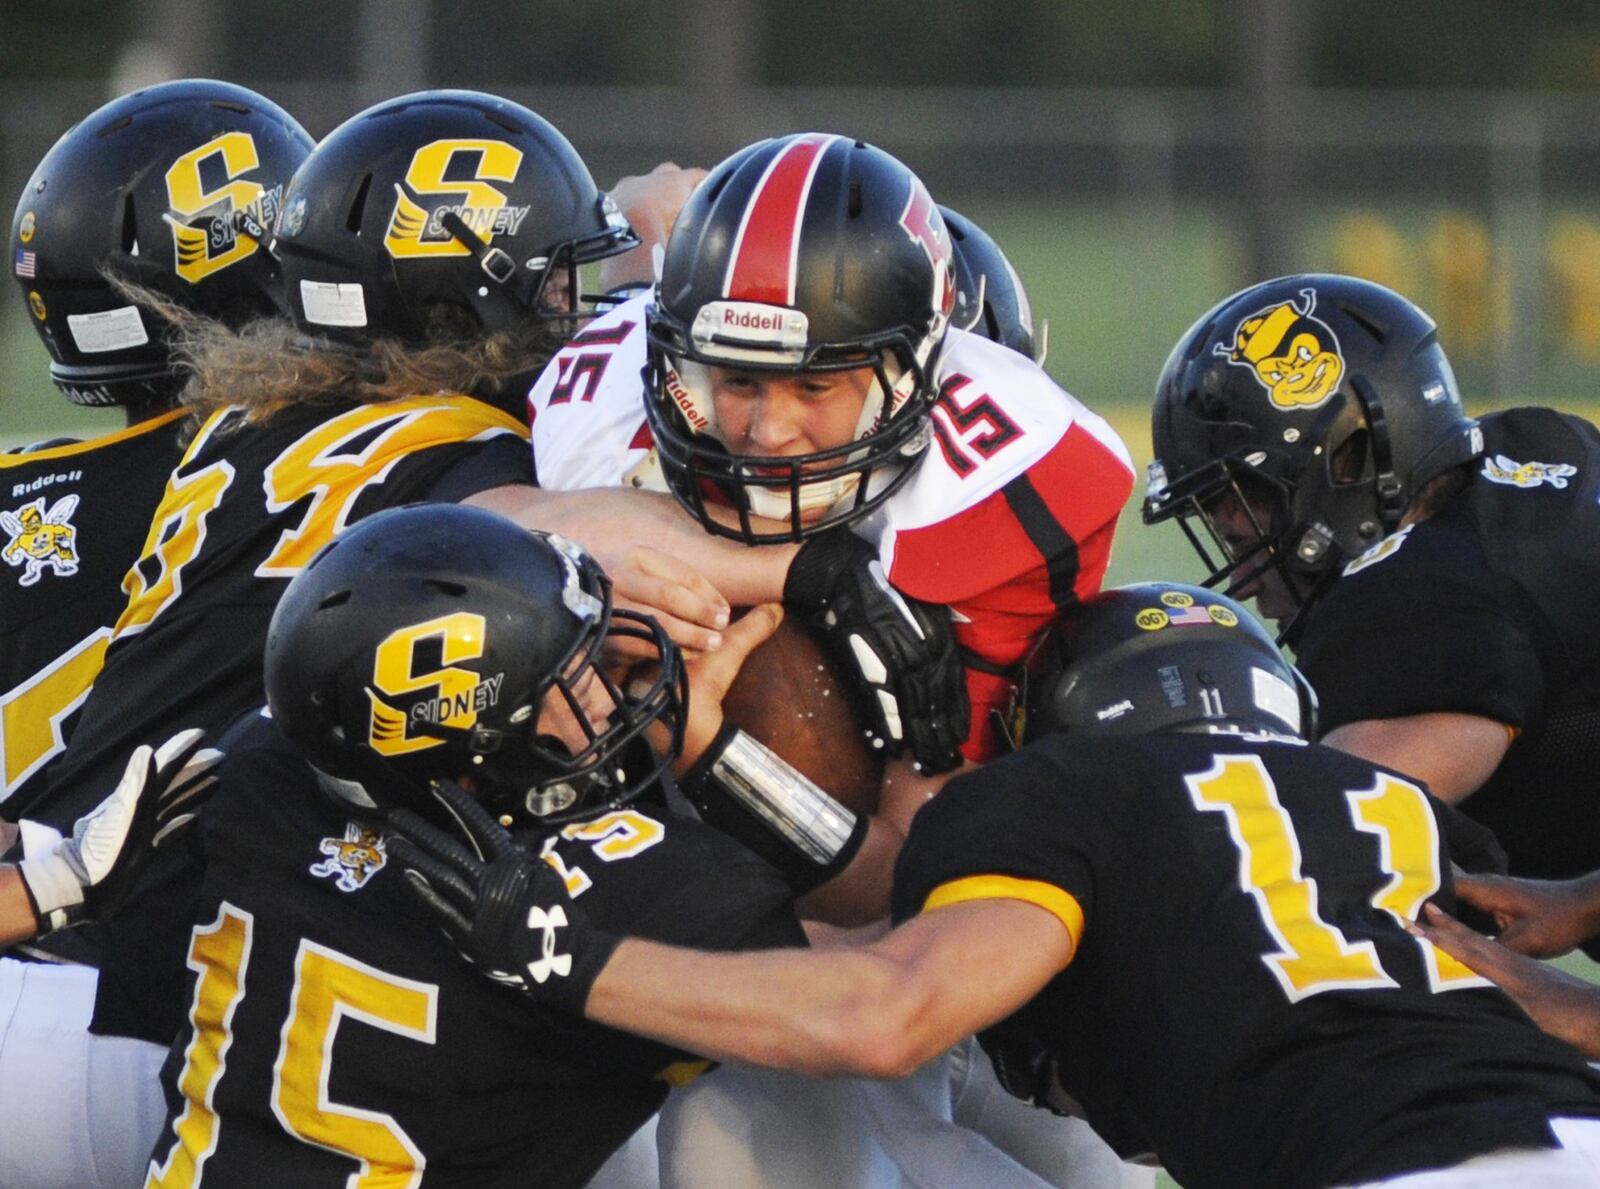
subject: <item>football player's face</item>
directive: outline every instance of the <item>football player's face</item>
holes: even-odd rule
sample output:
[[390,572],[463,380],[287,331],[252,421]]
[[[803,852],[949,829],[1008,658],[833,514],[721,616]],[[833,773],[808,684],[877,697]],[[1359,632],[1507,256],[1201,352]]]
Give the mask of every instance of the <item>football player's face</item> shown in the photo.
[[557,267],[552,271],[539,296],[539,306],[542,311],[553,313],[569,312],[573,308],[570,288],[570,271],[565,267]]
[[[1227,490],[1206,506],[1206,516],[1230,560],[1237,561],[1257,550],[1264,537],[1272,537],[1282,530],[1273,505],[1265,500],[1244,500],[1235,490]],[[1240,600],[1254,599],[1262,618],[1278,621],[1286,620],[1295,614],[1300,604],[1290,586],[1293,579],[1278,566],[1263,564],[1268,560],[1265,552],[1258,552],[1241,568],[1244,574],[1259,566],[1265,566],[1233,594]]]
[[782,459],[846,445],[856,438],[862,411],[876,373],[870,366],[834,372],[780,373],[711,367],[712,402],[719,434],[732,453]]
[[[538,735],[560,740],[570,754],[577,755],[589,745],[590,737],[559,688],[553,685],[546,693],[542,703],[537,728]],[[572,691],[582,710],[589,727],[596,733],[603,731],[617,707],[603,683],[599,680],[593,667],[588,665],[571,684]],[[581,664],[581,658],[575,658],[575,664]]]

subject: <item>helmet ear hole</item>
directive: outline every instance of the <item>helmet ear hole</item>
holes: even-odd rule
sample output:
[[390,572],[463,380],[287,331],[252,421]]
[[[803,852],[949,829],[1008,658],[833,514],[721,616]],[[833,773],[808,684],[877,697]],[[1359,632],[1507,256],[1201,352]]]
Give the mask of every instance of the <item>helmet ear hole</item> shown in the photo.
[[462,597],[467,593],[468,589],[465,583],[436,578],[425,579],[424,586],[450,597]]
[[361,226],[368,197],[372,182],[373,175],[369,172],[363,178],[352,201],[346,220],[346,229],[355,234],[360,234]]
[[134,195],[130,192],[124,195],[120,243],[121,249],[126,254],[134,254],[137,249],[137,227]]
[[1330,479],[1337,486],[1345,486],[1360,482],[1367,469],[1371,433],[1364,427],[1356,430],[1331,452],[1328,463]]
[[1388,336],[1388,330],[1376,321],[1367,311],[1353,301],[1344,301],[1339,303],[1339,309],[1370,334],[1380,348]]
[[733,174],[733,170],[724,170],[721,174],[713,179],[707,191],[707,203],[714,203],[728,184]]

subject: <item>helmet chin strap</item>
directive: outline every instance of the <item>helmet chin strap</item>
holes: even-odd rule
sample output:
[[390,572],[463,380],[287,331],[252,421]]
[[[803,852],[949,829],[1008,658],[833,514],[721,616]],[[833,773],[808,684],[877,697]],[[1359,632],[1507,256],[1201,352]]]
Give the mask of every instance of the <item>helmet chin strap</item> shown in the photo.
[[[547,262],[545,268],[524,276],[513,258],[500,248],[495,247],[472,230],[460,216],[446,208],[439,214],[439,222],[450,234],[477,262],[488,280],[505,290],[516,302],[530,310],[534,310],[553,262]],[[421,209],[424,205],[419,195],[402,180],[394,184],[397,193]]]
[[1406,499],[1403,485],[1393,470],[1393,455],[1384,407],[1376,391],[1364,376],[1352,376],[1351,385],[1362,405],[1369,431],[1381,525],[1386,536],[1397,529],[1406,509]]

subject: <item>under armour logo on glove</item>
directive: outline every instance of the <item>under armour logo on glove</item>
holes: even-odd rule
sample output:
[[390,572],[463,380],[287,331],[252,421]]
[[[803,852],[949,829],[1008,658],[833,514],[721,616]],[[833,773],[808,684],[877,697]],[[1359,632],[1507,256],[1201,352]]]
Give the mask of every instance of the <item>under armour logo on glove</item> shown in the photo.
[[[519,844],[471,795],[452,783],[431,790],[446,818],[459,824],[459,837],[442,831],[408,810],[395,811],[388,823],[386,850],[392,861],[398,863],[409,888],[436,918],[464,957],[490,978],[517,989],[541,1003],[581,1015],[592,985],[620,940],[595,929],[568,896],[565,882],[539,854]],[[558,930],[566,951],[558,954]]]
[[962,764],[961,748],[971,724],[964,666],[955,642],[949,608],[909,598],[890,584],[874,547],[847,528],[838,528],[807,538],[791,563],[785,583],[784,602],[800,611],[822,631],[822,642],[851,681],[859,709],[872,725],[871,733],[896,757],[908,748],[919,769],[933,774],[950,770]]
[[548,910],[535,906],[529,909],[527,920],[528,929],[543,930],[542,955],[538,960],[527,964],[528,973],[538,983],[544,984],[552,973],[559,977],[568,977],[572,968],[572,956],[568,954],[556,954],[556,929],[570,924],[563,908],[558,905]]

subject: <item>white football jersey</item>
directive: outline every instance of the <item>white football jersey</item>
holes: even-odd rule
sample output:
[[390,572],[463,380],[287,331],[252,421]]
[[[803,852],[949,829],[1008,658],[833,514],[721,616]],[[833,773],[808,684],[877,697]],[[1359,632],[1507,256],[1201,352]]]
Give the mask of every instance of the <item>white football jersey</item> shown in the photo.
[[[1059,608],[1100,588],[1116,518],[1133,487],[1133,468],[1125,446],[1108,423],[1058,386],[1033,361],[974,333],[950,330],[937,373],[939,396],[931,415],[933,439],[907,483],[855,528],[877,546],[892,584],[916,598],[953,607],[962,646],[992,666],[1017,662]],[[558,490],[623,485],[666,491],[645,418],[646,313],[652,298],[646,294],[624,303],[595,320],[554,356],[528,396],[535,470],[539,485]],[[1005,682],[974,670],[974,712],[987,735],[987,710],[996,705]]]

